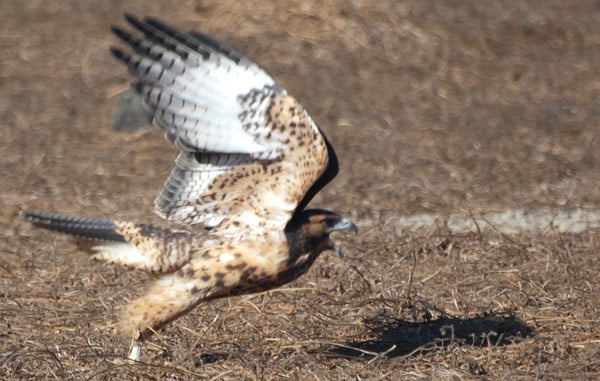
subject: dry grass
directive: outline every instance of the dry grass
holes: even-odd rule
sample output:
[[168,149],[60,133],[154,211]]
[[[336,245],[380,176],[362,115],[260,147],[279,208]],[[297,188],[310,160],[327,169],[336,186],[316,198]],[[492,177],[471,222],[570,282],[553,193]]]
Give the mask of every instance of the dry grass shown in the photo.
[[[8,1],[0,2],[0,350],[0,379],[204,379],[208,380],[267,379],[592,379],[600,377],[599,232],[510,236],[493,233],[457,235],[441,230],[406,232],[390,223],[390,216],[420,212],[483,211],[557,206],[596,207],[600,206],[598,132],[600,14],[592,1],[505,1],[363,2],[359,1],[222,3],[193,1],[144,4],[140,1]],[[20,209],[44,209],[83,214],[153,220],[151,203],[170,170],[175,153],[154,130],[123,136],[109,130],[117,94],[127,86],[127,74],[108,54],[110,24],[117,23],[123,12],[158,15],[175,24],[214,33],[255,58],[309,109],[335,146],[342,165],[340,176],[313,203],[349,215],[362,227],[358,237],[340,237],[347,259],[325,254],[305,277],[277,291],[209,303],[164,329],[146,348],[144,365],[123,364],[128,346],[113,333],[118,309],[143,290],[145,276],[90,262],[68,239],[32,229],[15,217]]]

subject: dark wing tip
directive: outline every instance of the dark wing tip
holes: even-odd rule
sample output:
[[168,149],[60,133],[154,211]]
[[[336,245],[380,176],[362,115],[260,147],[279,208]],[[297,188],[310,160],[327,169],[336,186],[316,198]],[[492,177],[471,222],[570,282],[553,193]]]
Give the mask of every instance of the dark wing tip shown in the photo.
[[121,49],[117,47],[111,46],[110,49],[111,53],[118,59],[126,63],[129,63],[131,57],[130,54],[129,54],[125,52]]
[[149,18],[147,17],[140,19],[128,13],[125,13],[124,16],[127,22],[136,29],[142,32],[146,36],[151,36],[155,33],[150,23],[148,22]]
[[133,35],[133,34],[122,28],[117,26],[112,26],[111,31],[121,40],[135,48],[139,46],[141,42],[141,39]]
[[188,35],[201,42],[210,48],[223,55],[230,59],[238,65],[246,56],[231,46],[222,41],[211,36],[203,33],[191,30]]
[[141,26],[143,26],[143,22],[133,15],[127,12],[125,12],[124,15],[124,17],[128,23],[137,28],[140,29]]
[[183,33],[173,27],[168,25],[157,18],[150,16],[143,18],[143,22],[148,25],[153,27],[166,33],[170,35],[178,34],[182,34]]

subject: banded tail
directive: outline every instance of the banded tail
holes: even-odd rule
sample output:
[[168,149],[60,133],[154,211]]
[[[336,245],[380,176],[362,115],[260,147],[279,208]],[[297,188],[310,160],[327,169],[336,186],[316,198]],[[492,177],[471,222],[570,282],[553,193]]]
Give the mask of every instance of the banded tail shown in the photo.
[[93,253],[92,258],[107,263],[123,265],[133,269],[154,273],[170,272],[178,269],[189,260],[192,235],[184,231],[175,231],[147,224],[141,224],[129,222],[115,221],[109,219],[85,217],[36,211],[24,211],[20,215],[35,226],[81,238],[99,242],[90,248]]
[[85,217],[70,215],[65,215],[48,212],[34,211],[22,211],[21,217],[30,222],[35,226],[91,240],[117,242],[126,242],[123,236],[117,233],[114,221],[108,219]]

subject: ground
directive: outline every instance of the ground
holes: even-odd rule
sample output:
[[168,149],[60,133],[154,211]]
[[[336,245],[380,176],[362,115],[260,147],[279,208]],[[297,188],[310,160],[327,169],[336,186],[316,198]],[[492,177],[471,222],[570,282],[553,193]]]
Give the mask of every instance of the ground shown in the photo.
[[[443,223],[417,230],[395,224],[399,217],[426,213],[478,215],[516,209],[599,209],[600,8],[597,1],[338,1],[182,2],[7,0],[0,2],[0,349],[0,379],[108,380],[113,379],[225,380],[528,379],[595,379],[600,377],[599,229],[574,234],[550,228],[508,235],[491,228],[462,233],[447,229]],[[129,345],[114,333],[119,309],[143,290],[147,276],[94,262],[68,238],[34,229],[17,217],[20,210],[35,209],[156,222],[151,206],[171,168],[176,152],[154,128],[130,134],[115,133],[110,126],[119,94],[128,87],[128,74],[107,51],[117,40],[109,34],[110,24],[122,24],[123,11],[139,15],[154,15],[186,29],[197,29],[224,39],[260,63],[308,109],[335,147],[341,163],[341,173],[311,204],[344,214],[359,225],[360,234],[335,237],[347,256],[343,260],[326,252],[304,277],[278,290],[247,297],[230,298],[203,305],[164,329],[146,347],[143,365],[122,364]]]

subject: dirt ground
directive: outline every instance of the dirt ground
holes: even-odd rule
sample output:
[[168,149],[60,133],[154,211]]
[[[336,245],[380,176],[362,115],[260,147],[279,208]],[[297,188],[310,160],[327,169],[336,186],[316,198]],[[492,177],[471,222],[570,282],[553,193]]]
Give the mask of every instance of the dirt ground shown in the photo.
[[[414,231],[396,228],[389,217],[415,213],[487,212],[519,208],[600,208],[600,156],[600,4],[596,1],[393,1],[264,1],[248,2],[199,1],[84,1],[2,0],[0,12],[0,379],[106,380],[117,379],[213,380],[544,379],[600,379],[600,230],[571,235],[549,230],[541,234],[453,234],[442,228]],[[68,238],[31,228],[17,217],[19,210],[35,209],[156,222],[151,205],[171,169],[176,152],[155,128],[131,134],[117,134],[109,128],[119,93],[128,88],[128,73],[107,51],[116,41],[108,31],[111,24],[121,24],[124,10],[137,15],[153,15],[184,28],[210,33],[246,52],[304,104],[335,146],[341,165],[340,175],[311,203],[347,215],[359,225],[360,234],[336,237],[347,256],[345,260],[326,252],[305,276],[281,289],[257,295],[221,300],[202,306],[165,328],[146,347],[143,365],[122,364],[129,345],[114,333],[119,309],[144,289],[145,275],[93,262]]]

